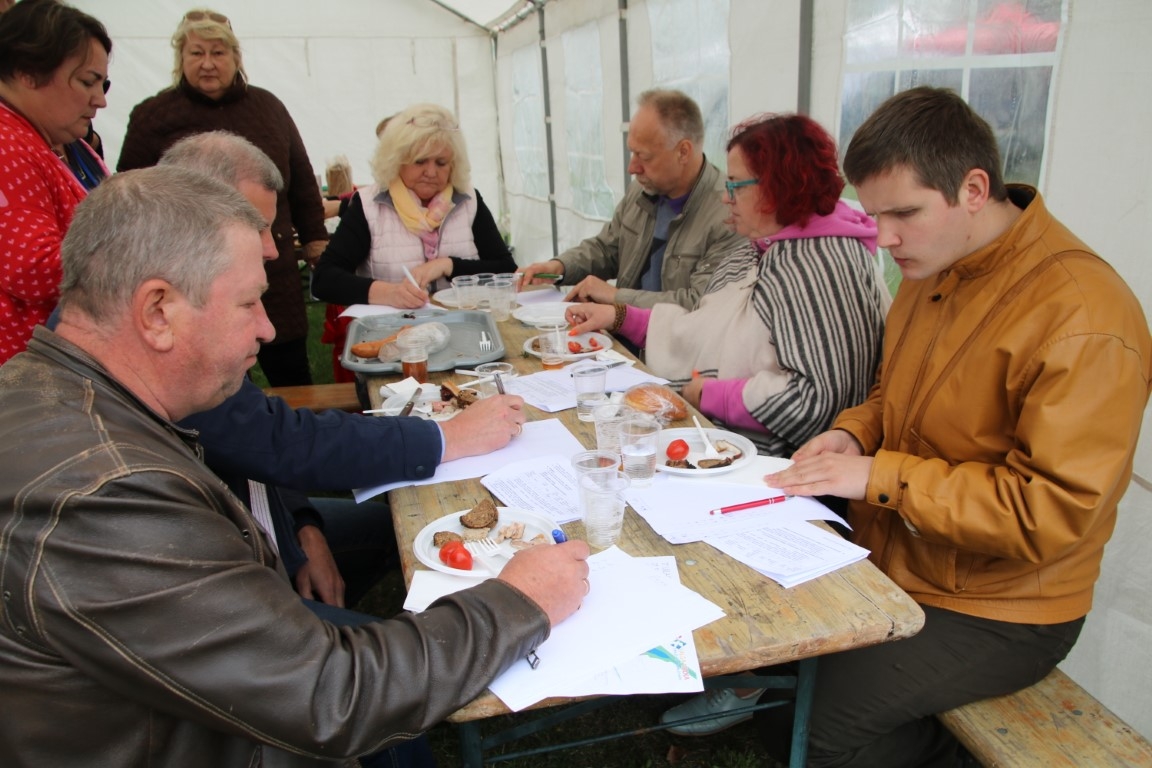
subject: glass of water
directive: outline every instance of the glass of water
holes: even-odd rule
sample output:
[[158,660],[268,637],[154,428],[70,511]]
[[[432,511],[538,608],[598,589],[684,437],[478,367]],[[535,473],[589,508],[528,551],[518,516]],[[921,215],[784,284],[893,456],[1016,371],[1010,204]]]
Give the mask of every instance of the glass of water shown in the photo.
[[636,415],[625,419],[620,425],[620,448],[624,472],[629,478],[633,486],[642,487],[651,484],[655,475],[656,457],[661,424],[654,417]]

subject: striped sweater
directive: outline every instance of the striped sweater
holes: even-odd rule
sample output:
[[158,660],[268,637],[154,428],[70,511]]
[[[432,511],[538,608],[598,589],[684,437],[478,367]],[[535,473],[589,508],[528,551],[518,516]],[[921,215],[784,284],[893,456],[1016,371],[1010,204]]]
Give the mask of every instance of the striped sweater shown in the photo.
[[828,427],[840,411],[864,401],[872,384],[880,356],[883,327],[882,295],[872,256],[861,240],[851,237],[811,237],[774,241],[761,256],[751,245],[728,257],[716,271],[697,308],[692,313],[676,305],[660,304],[652,310],[646,341],[646,362],[652,370],[680,387],[689,380],[694,370],[708,379],[701,409],[709,418],[750,438],[764,455],[789,456],[800,445]]

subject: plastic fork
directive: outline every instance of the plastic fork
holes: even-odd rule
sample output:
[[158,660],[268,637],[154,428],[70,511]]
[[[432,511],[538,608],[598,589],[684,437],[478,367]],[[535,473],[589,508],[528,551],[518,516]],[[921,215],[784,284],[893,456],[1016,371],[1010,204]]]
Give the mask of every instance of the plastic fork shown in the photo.
[[490,352],[492,349],[492,341],[489,335],[486,331],[481,331],[479,343],[478,345],[481,352]]
[[506,541],[502,542],[497,542],[488,538],[475,541],[467,543],[474,544],[479,551],[484,555],[504,558],[505,560],[510,559],[513,553],[510,551],[510,547]]
[[720,454],[712,444],[697,417],[693,415],[692,419],[698,431],[704,446],[704,453],[707,458],[719,458]]

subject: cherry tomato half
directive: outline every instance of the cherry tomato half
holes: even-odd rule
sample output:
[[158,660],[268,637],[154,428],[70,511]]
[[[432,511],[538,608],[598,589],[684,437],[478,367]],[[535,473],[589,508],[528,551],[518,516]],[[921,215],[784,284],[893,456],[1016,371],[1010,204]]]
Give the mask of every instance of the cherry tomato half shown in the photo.
[[473,566],[473,559],[471,553],[464,547],[454,549],[448,554],[446,564],[451,567],[462,570],[472,570]]
[[682,460],[686,458],[690,451],[689,446],[685,440],[681,439],[677,439],[670,442],[666,449],[666,454],[670,460]]
[[439,559],[446,564],[448,563],[448,558],[451,553],[452,552],[459,549],[465,549],[463,542],[459,541],[450,541],[442,546],[439,551]]
[[591,336],[588,340],[588,344],[590,348],[597,349],[601,347],[595,336]]
[[576,341],[568,341],[568,347],[570,354],[579,354],[583,352],[583,349],[580,343]]

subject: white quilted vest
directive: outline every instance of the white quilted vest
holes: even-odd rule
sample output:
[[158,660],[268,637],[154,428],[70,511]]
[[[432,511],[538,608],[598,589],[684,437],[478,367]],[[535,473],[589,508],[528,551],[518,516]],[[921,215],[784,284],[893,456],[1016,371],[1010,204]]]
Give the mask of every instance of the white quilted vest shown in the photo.
[[[405,279],[403,267],[412,268],[425,262],[423,245],[419,237],[407,230],[392,204],[390,193],[386,190],[380,193],[378,185],[372,185],[358,190],[371,236],[371,247],[368,259],[358,267],[357,274],[389,282],[399,282]],[[454,206],[440,225],[437,255],[473,259],[478,258],[478,251],[473,238],[472,225],[476,215],[476,200],[473,194],[455,191],[453,195]],[[447,287],[448,281],[438,281],[437,290]]]

